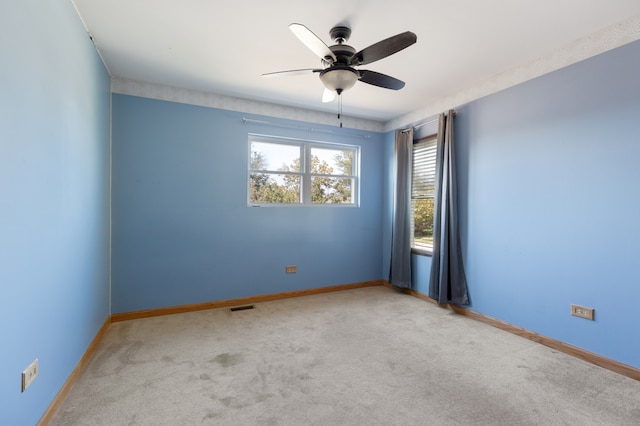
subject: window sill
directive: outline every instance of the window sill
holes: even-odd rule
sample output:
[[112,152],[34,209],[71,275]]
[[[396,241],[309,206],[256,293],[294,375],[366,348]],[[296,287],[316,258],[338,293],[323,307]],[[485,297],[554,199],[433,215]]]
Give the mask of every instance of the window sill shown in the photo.
[[297,203],[249,203],[247,207],[265,207],[269,208],[278,207],[283,207],[300,208],[304,207],[321,208],[357,208],[360,206],[358,204],[346,203],[315,203],[311,204]]
[[411,254],[419,255],[424,256],[432,257],[433,256],[433,252],[428,250],[412,248],[411,250]]

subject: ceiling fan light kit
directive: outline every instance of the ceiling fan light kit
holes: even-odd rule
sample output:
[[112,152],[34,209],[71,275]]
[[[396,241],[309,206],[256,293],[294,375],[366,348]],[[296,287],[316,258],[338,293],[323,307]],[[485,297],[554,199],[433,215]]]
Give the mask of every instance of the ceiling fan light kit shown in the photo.
[[323,95],[323,102],[330,102],[335,97],[327,95],[327,90],[340,96],[344,91],[353,87],[359,81],[375,86],[393,90],[398,90],[404,87],[404,82],[388,75],[368,70],[359,70],[354,67],[368,64],[384,58],[408,47],[417,42],[417,36],[409,31],[388,38],[357,52],[354,48],[346,44],[351,34],[351,29],[345,26],[336,26],[330,30],[330,35],[336,44],[329,47],[324,42],[305,26],[297,23],[289,24],[290,29],[303,44],[319,57],[324,68],[295,70],[267,73],[262,76],[293,75],[308,73],[319,73],[319,78],[326,89]]
[[339,95],[344,91],[353,87],[360,77],[360,76],[356,70],[350,67],[335,66],[326,69],[320,72],[320,79],[324,86],[328,89],[335,92]]

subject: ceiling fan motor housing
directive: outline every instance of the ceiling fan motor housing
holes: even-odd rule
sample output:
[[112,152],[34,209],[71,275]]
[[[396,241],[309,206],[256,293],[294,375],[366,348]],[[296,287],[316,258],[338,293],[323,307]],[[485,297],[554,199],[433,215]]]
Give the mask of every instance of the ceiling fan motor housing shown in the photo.
[[355,53],[356,52],[354,48],[348,45],[344,44],[337,44],[329,47],[332,52],[333,52],[336,57],[335,63],[347,65]]
[[329,47],[329,48],[336,58],[335,62],[331,57],[327,56],[322,60],[323,66],[330,66],[334,64],[339,64],[348,65],[351,59],[355,53],[355,49],[351,46],[344,44],[336,44]]

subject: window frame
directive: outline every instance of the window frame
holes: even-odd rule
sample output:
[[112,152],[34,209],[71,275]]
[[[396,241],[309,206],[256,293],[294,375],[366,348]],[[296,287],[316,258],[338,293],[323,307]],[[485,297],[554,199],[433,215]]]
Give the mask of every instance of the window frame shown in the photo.
[[[278,137],[254,134],[248,134],[247,198],[247,206],[253,207],[360,207],[360,163],[361,147],[357,145],[341,143]],[[281,202],[251,202],[251,175],[256,172],[272,175],[291,175],[300,176],[300,202],[285,203]],[[300,171],[296,172],[267,169],[252,169],[252,146],[253,142],[269,144],[297,146],[300,150]],[[323,177],[351,179],[351,203],[313,203],[312,198],[312,181],[314,177]],[[352,152],[352,175],[340,174],[323,174],[311,172],[312,155],[311,153],[313,148],[321,149],[347,151]]]
[[[413,142],[412,151],[411,179],[410,198],[410,238],[411,252],[418,255],[433,256],[433,240],[429,247],[415,245],[415,211],[414,200],[427,199],[433,199],[434,210],[435,208],[435,190],[437,163],[438,135],[436,133],[421,138]],[[428,162],[429,166],[425,171],[428,175],[432,176],[433,184],[433,190],[431,194],[418,196],[415,195],[414,181],[416,161],[416,149],[425,148],[430,151],[429,156],[433,158]],[[434,220],[435,218],[435,210],[434,212]]]

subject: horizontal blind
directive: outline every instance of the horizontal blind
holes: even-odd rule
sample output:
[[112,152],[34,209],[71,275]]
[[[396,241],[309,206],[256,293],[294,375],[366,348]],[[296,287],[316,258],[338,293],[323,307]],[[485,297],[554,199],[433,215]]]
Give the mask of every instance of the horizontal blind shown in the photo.
[[425,139],[423,139],[413,145],[413,153],[410,222],[411,232],[411,248],[426,252],[432,252],[433,244],[433,220],[436,172],[437,139],[435,136]]
[[435,191],[436,163],[436,150],[437,138],[431,138],[430,139],[414,144],[413,149],[412,187],[411,196],[412,199],[430,198],[434,197]]

